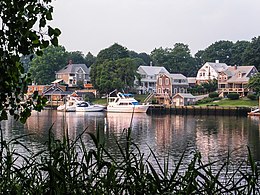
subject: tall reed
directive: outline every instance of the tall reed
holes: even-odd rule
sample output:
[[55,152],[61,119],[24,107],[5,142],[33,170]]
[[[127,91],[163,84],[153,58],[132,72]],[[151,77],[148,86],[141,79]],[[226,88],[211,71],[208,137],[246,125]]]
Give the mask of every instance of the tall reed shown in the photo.
[[[234,170],[228,156],[218,171],[214,167],[218,161],[206,163],[203,162],[200,153],[196,153],[185,169],[183,169],[184,152],[177,162],[171,163],[172,159],[168,156],[164,158],[162,163],[158,156],[151,149],[149,157],[145,157],[138,146],[131,140],[131,128],[124,130],[125,141],[115,138],[118,154],[114,155],[112,151],[107,147],[104,139],[102,130],[98,129],[96,135],[84,131],[74,140],[69,140],[67,132],[61,140],[55,138],[50,129],[48,141],[42,151],[35,153],[18,141],[22,138],[20,137],[8,141],[3,139],[2,130],[1,131],[0,170],[0,186],[1,194],[260,194],[259,168],[253,159],[250,149],[248,147],[248,158],[245,162],[247,166],[247,170],[243,169],[244,164]],[[94,147],[89,148],[84,142],[82,138],[82,134],[88,134],[93,142]],[[28,151],[27,155],[19,153],[14,149],[18,147],[23,147]]]

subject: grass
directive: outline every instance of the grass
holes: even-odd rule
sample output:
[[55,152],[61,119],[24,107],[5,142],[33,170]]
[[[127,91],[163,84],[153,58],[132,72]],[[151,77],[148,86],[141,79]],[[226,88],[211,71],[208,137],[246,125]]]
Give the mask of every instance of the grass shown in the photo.
[[251,100],[247,98],[243,98],[238,100],[222,99],[217,101],[207,102],[209,103],[197,104],[200,106],[214,105],[221,106],[228,106],[233,107],[231,106],[238,107],[257,107],[258,105],[258,101],[256,100]]
[[[115,139],[116,144],[119,152],[115,158],[112,151],[108,150],[103,138],[103,130],[98,130],[96,135],[87,133],[91,138],[95,148],[87,148],[82,139],[84,132],[74,140],[70,140],[66,136],[61,140],[56,140],[53,135],[50,129],[48,142],[43,150],[35,154],[19,142],[19,138],[8,141],[4,140],[1,133],[0,166],[0,188],[2,194],[260,194],[259,170],[249,150],[248,158],[239,168],[234,169],[227,156],[226,162],[217,162],[203,163],[200,154],[196,153],[184,170],[182,166],[184,154],[172,165],[168,156],[164,158],[162,165],[158,156],[151,150],[149,156],[145,157],[138,146],[131,140],[131,129],[124,129],[124,139]],[[27,149],[29,155],[18,154],[13,148],[13,145],[18,145]],[[215,163],[222,163],[221,167],[214,171],[214,167]],[[24,163],[16,163],[19,158]],[[151,162],[156,162],[154,166]],[[247,169],[242,169],[245,165]]]

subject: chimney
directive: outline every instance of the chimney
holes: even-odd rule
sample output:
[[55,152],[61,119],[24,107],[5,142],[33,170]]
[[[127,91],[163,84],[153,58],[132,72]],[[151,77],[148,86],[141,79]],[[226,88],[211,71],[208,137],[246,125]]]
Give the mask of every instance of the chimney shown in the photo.
[[237,65],[234,65],[234,69],[237,70]]
[[215,63],[219,63],[219,60],[215,60]]
[[150,66],[152,66],[152,61],[150,61]]
[[70,58],[69,63],[70,66],[72,64],[72,60]]

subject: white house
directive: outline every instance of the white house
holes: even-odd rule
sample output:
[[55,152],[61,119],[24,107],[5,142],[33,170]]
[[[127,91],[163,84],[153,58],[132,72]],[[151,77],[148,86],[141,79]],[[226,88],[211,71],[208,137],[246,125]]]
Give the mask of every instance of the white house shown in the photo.
[[212,80],[217,79],[220,72],[227,70],[229,66],[227,64],[223,63],[218,63],[220,62],[216,60],[216,62],[214,63],[210,62],[206,62],[199,70],[197,74],[196,79],[197,84],[198,84]]
[[157,76],[161,73],[165,73],[169,74],[169,73],[164,67],[152,66],[139,66],[137,72],[140,76],[140,80],[137,78],[136,78],[134,83],[135,83],[136,88],[140,94],[146,94],[150,92],[156,92],[156,86]]

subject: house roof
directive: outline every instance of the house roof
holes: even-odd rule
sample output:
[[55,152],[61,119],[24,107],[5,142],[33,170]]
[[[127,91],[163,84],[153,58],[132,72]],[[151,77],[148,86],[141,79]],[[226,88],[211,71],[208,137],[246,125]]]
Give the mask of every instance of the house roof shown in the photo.
[[228,69],[229,66],[227,64],[223,63],[218,63],[206,62],[206,64],[207,64],[216,71],[219,72],[224,71],[224,70]]
[[139,66],[138,70],[141,69],[148,75],[156,75],[160,73],[161,72],[168,73],[168,72],[164,67],[154,66]]
[[186,77],[182,74],[170,74],[170,77],[173,79],[187,79],[187,77]]
[[67,65],[63,68],[57,72],[55,73],[57,74],[76,73],[80,68],[86,73],[84,74],[89,74],[89,68],[84,64],[69,64]]
[[187,77],[188,83],[196,83],[196,77]]
[[[227,81],[228,83],[243,82],[248,82],[251,75],[248,74],[252,71],[252,69],[256,68],[253,66],[230,66],[232,67],[227,67],[229,68],[225,71],[224,72],[230,77]],[[241,73],[241,77],[240,78],[239,73]]]
[[173,98],[179,95],[180,96],[184,98],[186,98],[195,99],[196,97],[189,93],[178,93],[174,95]]

